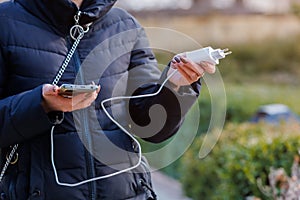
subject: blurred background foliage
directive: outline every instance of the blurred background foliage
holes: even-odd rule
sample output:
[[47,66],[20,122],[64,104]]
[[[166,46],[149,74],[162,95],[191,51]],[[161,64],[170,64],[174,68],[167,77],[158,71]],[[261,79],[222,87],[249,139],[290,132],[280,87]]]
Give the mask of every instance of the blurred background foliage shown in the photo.
[[210,199],[214,200],[225,199],[244,199],[248,196],[255,196],[264,199],[268,199],[262,192],[257,181],[260,179],[262,180],[262,185],[268,185],[268,174],[270,171],[270,167],[278,168],[282,167],[290,174],[294,156],[298,152],[300,141],[300,128],[299,124],[280,124],[276,126],[262,123],[258,125],[246,123],[238,124],[231,123],[226,126],[218,143],[209,156],[202,160],[198,159],[199,148],[203,141],[203,136],[199,137],[192,146],[186,153],[183,160],[184,165],[181,165],[182,174],[181,179],[187,194],[195,200]]

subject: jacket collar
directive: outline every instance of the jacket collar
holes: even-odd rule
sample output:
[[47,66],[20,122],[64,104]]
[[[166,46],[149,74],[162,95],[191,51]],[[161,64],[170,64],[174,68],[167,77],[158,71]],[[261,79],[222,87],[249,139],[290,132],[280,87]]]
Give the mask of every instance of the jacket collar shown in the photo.
[[21,4],[26,9],[34,15],[49,24],[53,25],[55,29],[57,29],[60,33],[64,34],[68,33],[70,28],[74,25],[75,21],[74,22],[74,17],[79,10],[81,11],[81,16],[79,20],[79,24],[83,25],[87,24],[103,17],[111,8],[117,0],[84,0],[80,8],[80,9],[70,0],[14,0]]

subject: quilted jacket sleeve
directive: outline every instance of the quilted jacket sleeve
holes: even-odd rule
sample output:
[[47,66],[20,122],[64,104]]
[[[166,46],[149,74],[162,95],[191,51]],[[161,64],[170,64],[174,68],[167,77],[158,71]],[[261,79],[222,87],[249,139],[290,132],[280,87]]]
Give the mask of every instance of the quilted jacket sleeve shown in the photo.
[[[174,135],[180,127],[183,121],[185,115],[198,98],[201,86],[200,82],[193,83],[191,86],[181,87],[179,91],[175,92],[172,88],[171,83],[167,82],[166,86],[163,89],[158,95],[152,97],[144,98],[132,99],[129,104],[130,116],[132,121],[131,128],[134,134],[150,142],[157,143],[164,141]],[[129,75],[129,95],[137,95],[155,93],[160,88],[161,84],[167,77],[168,65],[162,74],[158,69],[157,62],[153,53],[149,46],[148,40],[144,31],[141,27],[139,30],[139,36],[131,55],[130,71]]]
[[0,49],[0,147],[7,147],[7,146],[22,142],[27,139],[31,138],[51,128],[51,124],[49,120],[47,115],[43,109],[41,105],[42,99],[42,86],[37,87],[32,90],[28,91],[12,96],[6,97],[5,92],[5,88],[9,86],[7,86],[6,79],[8,76],[7,70],[5,64],[2,50]]

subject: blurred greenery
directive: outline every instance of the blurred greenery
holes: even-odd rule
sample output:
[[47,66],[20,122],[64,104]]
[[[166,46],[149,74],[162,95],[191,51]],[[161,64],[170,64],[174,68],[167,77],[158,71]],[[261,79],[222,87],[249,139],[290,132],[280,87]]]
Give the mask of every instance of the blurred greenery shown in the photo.
[[293,6],[292,7],[291,12],[295,15],[299,17],[300,15],[300,7],[299,3],[295,3],[291,5]]
[[[252,116],[259,106],[266,104],[277,103],[281,103],[285,104],[291,108],[295,113],[300,113],[299,100],[300,96],[299,92],[299,87],[295,85],[290,86],[288,85],[257,84],[259,83],[251,84],[243,84],[225,83],[225,89],[227,97],[227,113],[226,118],[227,122],[235,122],[237,123],[246,121]],[[201,108],[206,107],[210,108],[210,97],[207,91],[207,87],[203,87],[202,93],[199,101]],[[208,123],[206,121],[201,125],[204,126]],[[205,112],[200,114],[206,114]]]
[[187,194],[195,200],[212,199],[245,199],[246,196],[256,196],[262,199],[267,199],[260,190],[257,184],[258,177],[261,179],[264,185],[268,184],[267,177],[271,167],[278,168],[283,167],[290,174],[292,164],[294,156],[298,152],[300,141],[300,128],[299,124],[281,124],[277,126],[265,124],[248,124],[250,123],[234,124],[229,123],[225,128],[218,143],[209,156],[202,160],[198,158],[199,149],[203,141],[203,136],[199,137],[192,146],[185,154],[182,167],[182,180],[184,188]]
[[246,83],[275,84],[299,85],[300,81],[299,77],[300,73],[299,62],[300,64],[300,45],[298,45],[300,41],[300,36],[295,38],[288,38],[284,40],[271,40],[258,43],[252,43],[229,47],[233,53],[225,59],[221,61],[221,64],[219,68],[221,72],[225,82]]
[[[292,153],[286,154],[286,149],[294,151],[297,145],[295,138],[297,136],[296,132],[287,126],[284,126],[279,129],[283,135],[291,135],[291,138],[281,139],[277,133],[272,143],[264,142],[266,135],[278,130],[264,125],[245,125],[244,122],[247,122],[255,112],[260,105],[274,103],[283,103],[290,107],[290,109],[300,115],[300,108],[299,104],[300,94],[298,88],[300,84],[300,36],[293,38],[288,38],[284,40],[276,40],[272,39],[258,43],[252,42],[252,43],[228,46],[233,53],[225,59],[220,61],[218,66],[224,82],[227,99],[227,105],[226,124],[228,124],[222,136],[231,134],[233,135],[226,139],[216,146],[212,154],[204,160],[200,161],[195,153],[199,150],[199,139],[193,144],[191,149],[187,152],[184,159],[180,159],[162,170],[176,178],[182,177],[184,181],[184,186],[188,194],[196,199],[202,196],[206,197],[215,196],[219,194],[223,195],[224,191],[231,191],[232,195],[222,199],[240,199],[241,195],[250,194],[250,193],[257,194],[258,191],[253,182],[256,176],[266,173],[271,164],[288,166]],[[201,115],[199,125],[198,136],[206,132],[208,127],[211,116],[211,98],[204,81],[203,85],[198,103],[201,110]],[[169,53],[161,51],[155,51],[159,63],[166,64],[173,55]],[[244,148],[245,142],[241,142],[245,137],[256,137],[259,142],[250,149]],[[187,120],[184,132],[189,132],[189,120]],[[148,150],[154,147],[147,143],[142,145]],[[246,162],[245,157],[250,158],[251,162]],[[167,143],[154,146],[159,148]],[[281,158],[275,162],[274,157]],[[184,171],[180,171],[179,168],[184,168]],[[233,137],[235,140],[228,140]],[[237,139],[239,135],[242,139]],[[224,171],[219,171],[225,167]],[[267,175],[262,175],[263,179]],[[222,184],[219,183],[222,178]],[[189,178],[194,180],[188,181]]]

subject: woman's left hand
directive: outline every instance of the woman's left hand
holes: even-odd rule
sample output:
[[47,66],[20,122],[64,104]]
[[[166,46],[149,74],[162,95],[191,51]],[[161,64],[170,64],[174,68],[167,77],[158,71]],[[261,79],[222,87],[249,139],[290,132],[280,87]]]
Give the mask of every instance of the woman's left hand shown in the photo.
[[172,59],[171,64],[171,66],[168,72],[168,76],[169,75],[177,69],[179,71],[173,75],[169,80],[172,83],[178,87],[183,86],[189,85],[195,82],[200,78],[204,76],[205,73],[210,73],[210,74],[214,73],[216,69],[215,65],[204,61],[200,63],[196,63],[186,58],[184,54],[179,54],[181,55],[177,55]]

